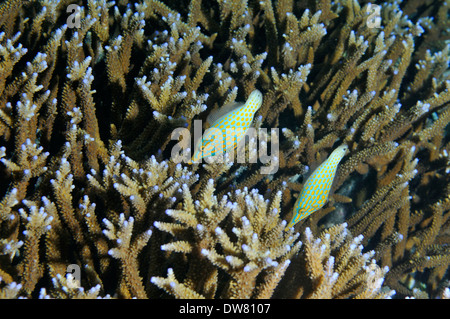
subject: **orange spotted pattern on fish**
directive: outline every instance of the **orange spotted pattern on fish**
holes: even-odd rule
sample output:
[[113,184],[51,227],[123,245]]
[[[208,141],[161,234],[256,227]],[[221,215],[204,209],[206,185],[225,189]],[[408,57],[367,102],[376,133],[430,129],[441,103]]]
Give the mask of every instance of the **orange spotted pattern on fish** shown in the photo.
[[330,156],[308,177],[298,198],[294,206],[294,214],[286,229],[287,230],[292,227],[301,220],[307,217],[312,213],[323,207],[327,200],[334,177],[339,163],[344,156],[348,148],[345,144],[340,146],[330,154]]
[[245,104],[241,103],[233,103],[231,110],[213,121],[210,128],[206,130],[201,141],[197,146],[191,162],[197,162],[202,158],[221,154],[235,150],[250,126],[253,120],[254,115],[261,105],[263,100],[262,93],[258,90],[254,90],[249,96]]

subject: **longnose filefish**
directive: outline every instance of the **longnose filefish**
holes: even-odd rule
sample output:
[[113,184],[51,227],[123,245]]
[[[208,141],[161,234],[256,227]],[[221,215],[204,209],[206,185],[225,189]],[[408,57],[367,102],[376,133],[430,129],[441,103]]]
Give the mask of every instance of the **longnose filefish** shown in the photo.
[[250,126],[253,120],[254,115],[261,105],[263,100],[262,93],[258,90],[254,90],[249,96],[245,103],[241,103],[237,102],[229,104],[223,107],[217,112],[210,115],[206,120],[212,125],[205,132],[198,144],[190,162],[197,162],[205,157],[214,156],[218,154],[222,154],[236,149]]
[[324,206],[328,197],[330,190],[338,165],[348,150],[348,146],[344,144],[333,151],[327,159],[308,177],[298,198],[294,206],[293,216],[286,228],[286,230],[292,227],[298,222]]

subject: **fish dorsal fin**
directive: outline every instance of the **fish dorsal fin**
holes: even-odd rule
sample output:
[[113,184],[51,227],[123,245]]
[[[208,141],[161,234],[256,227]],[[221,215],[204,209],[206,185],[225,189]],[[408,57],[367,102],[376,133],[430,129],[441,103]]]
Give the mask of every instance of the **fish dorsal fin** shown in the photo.
[[218,109],[211,112],[208,116],[206,120],[209,125],[211,125],[211,126],[221,118],[227,114],[243,106],[245,104],[241,102],[233,102],[225,105]]

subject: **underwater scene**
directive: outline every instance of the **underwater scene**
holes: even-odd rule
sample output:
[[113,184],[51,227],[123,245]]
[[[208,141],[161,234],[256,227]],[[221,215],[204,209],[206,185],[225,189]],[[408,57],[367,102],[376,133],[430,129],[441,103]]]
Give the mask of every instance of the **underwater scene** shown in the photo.
[[367,1],[363,0],[137,0],[0,0],[0,298],[61,299],[101,298],[178,299],[439,299],[450,297],[450,1],[430,0]]

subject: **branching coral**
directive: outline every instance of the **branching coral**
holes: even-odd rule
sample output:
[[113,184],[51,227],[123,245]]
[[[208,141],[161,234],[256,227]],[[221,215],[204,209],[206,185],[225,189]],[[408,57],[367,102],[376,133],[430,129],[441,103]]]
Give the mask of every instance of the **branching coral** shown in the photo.
[[[57,298],[139,297],[240,298],[295,297],[310,298],[391,298],[393,289],[398,297],[442,297],[448,295],[450,191],[449,183],[450,61],[448,1],[422,2],[413,0],[378,2],[325,0],[301,2],[289,0],[213,1],[192,0],[185,6],[176,1],[141,0],[137,2],[8,0],[0,3],[0,296],[4,298],[32,297]],[[172,153],[177,142],[188,152],[194,149],[194,138],[206,118],[222,106],[244,100],[256,89],[263,93],[263,102],[252,121],[259,142],[242,146],[249,161],[187,165],[182,159],[192,157]],[[286,232],[295,201],[310,173],[343,142],[350,147],[336,173],[327,204]]]
[[352,237],[345,223],[330,228],[322,232],[318,238],[314,238],[309,228],[305,228],[304,241],[305,248],[302,254],[302,259],[294,266],[299,267],[309,276],[305,278],[293,278],[300,281],[305,281],[293,291],[289,287],[295,287],[292,281],[280,284],[287,290],[280,290],[283,294],[294,293],[299,297],[316,299],[342,298],[370,299],[389,298],[396,292],[387,290],[382,286],[385,275],[388,271],[388,267],[381,269],[376,263],[374,250],[362,254],[364,248],[361,244],[363,236]]
[[[189,254],[188,264],[189,269],[183,282],[174,279],[173,270],[169,271],[168,278],[153,277],[152,282],[176,296],[182,296],[182,291],[189,290],[192,296],[214,297],[219,296],[226,298],[267,298],[271,296],[274,289],[284,273],[293,255],[297,252],[301,245],[293,231],[284,232],[287,223],[279,218],[281,195],[281,191],[277,192],[275,198],[267,200],[255,190],[251,192],[238,190],[234,193],[219,200],[214,194],[214,182],[211,178],[197,200],[192,198],[187,186],[183,184],[184,198],[182,210],[169,210],[165,213],[175,219],[176,223],[156,222],[155,227],[169,233],[177,240],[161,246],[162,251]],[[219,269],[227,274],[225,287],[218,291],[217,282],[210,282],[217,279]],[[200,274],[197,269],[204,269]]]

